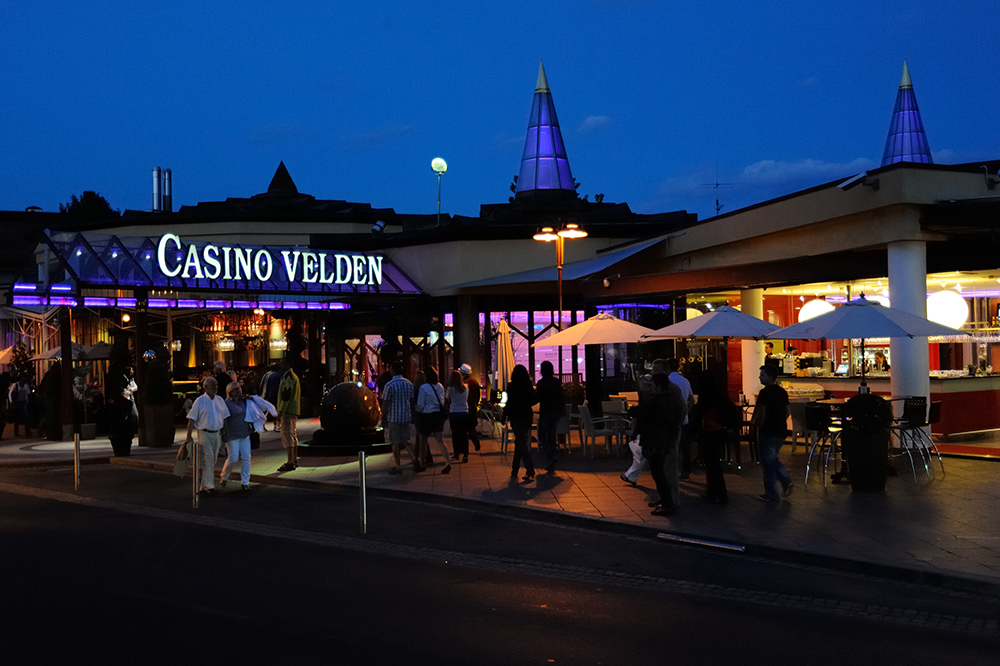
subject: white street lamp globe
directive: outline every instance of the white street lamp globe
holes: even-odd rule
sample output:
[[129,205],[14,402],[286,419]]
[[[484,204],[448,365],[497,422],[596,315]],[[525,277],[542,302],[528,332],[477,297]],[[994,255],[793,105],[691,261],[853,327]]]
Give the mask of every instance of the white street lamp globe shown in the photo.
[[969,309],[967,302],[959,293],[949,290],[932,293],[927,300],[927,319],[958,330],[968,319]]
[[432,160],[431,164],[432,170],[438,173],[438,174],[442,174],[446,172],[448,167],[446,162],[443,158],[437,157]]
[[822,299],[814,299],[804,304],[799,312],[798,321],[801,322],[807,320],[834,310],[834,306]]

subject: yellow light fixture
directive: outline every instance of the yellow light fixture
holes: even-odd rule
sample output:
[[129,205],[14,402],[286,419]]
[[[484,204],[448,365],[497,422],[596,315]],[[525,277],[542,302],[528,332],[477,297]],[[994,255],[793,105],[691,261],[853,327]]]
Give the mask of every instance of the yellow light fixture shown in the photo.
[[580,228],[578,224],[574,223],[566,223],[557,233],[558,237],[573,239],[583,238],[588,236],[588,232]]
[[539,231],[533,235],[533,239],[537,241],[551,242],[556,240],[560,237],[555,231],[553,227],[547,226],[539,229]]

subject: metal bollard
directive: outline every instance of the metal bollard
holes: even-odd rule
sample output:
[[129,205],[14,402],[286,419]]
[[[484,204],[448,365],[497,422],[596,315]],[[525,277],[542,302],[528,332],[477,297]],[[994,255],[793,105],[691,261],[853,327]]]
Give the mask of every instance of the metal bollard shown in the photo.
[[199,504],[198,488],[199,480],[199,459],[198,442],[192,439],[192,469],[193,473],[192,492],[192,505],[194,509],[199,509]]
[[80,434],[75,432],[74,437],[74,490],[79,490],[80,474]]
[[359,469],[360,479],[359,483],[360,495],[360,531],[363,535],[367,533],[367,517],[366,494],[366,455],[364,451],[359,451]]

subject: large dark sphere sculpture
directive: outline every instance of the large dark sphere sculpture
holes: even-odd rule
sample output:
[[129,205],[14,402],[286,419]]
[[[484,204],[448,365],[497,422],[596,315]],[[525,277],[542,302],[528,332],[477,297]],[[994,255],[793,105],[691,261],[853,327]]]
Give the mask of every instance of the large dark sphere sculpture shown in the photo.
[[383,430],[378,425],[382,414],[374,391],[356,382],[344,382],[335,386],[326,393],[321,403],[320,414],[321,429],[316,431],[311,442],[300,447],[300,452],[304,455],[349,455],[363,449],[371,450],[372,445],[383,443]]

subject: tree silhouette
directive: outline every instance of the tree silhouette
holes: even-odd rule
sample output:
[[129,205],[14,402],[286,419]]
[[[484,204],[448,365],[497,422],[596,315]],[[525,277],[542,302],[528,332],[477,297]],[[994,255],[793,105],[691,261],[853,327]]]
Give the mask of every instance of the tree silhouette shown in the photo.
[[80,218],[94,220],[120,217],[120,211],[111,208],[110,204],[99,194],[93,191],[84,191],[79,199],[75,195],[71,195],[71,201],[67,204],[60,204],[59,208],[61,212]]

